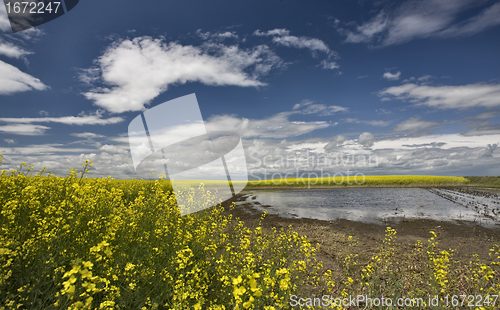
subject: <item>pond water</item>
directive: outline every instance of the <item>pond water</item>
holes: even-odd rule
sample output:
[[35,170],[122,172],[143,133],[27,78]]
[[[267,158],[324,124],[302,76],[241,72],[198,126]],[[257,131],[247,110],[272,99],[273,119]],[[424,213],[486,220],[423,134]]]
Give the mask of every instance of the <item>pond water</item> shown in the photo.
[[[466,221],[489,227],[500,227],[500,207],[500,197],[493,197],[488,202],[472,194],[465,198],[463,193],[447,189],[445,193],[438,189],[406,188],[336,188],[334,189],[307,190],[267,191],[254,191],[246,193],[237,204],[242,205],[249,205],[260,210],[286,217],[307,218],[326,220],[344,219],[372,223],[384,223],[391,221],[405,219],[427,219],[460,222]],[[478,208],[473,202],[478,199],[482,202]]]

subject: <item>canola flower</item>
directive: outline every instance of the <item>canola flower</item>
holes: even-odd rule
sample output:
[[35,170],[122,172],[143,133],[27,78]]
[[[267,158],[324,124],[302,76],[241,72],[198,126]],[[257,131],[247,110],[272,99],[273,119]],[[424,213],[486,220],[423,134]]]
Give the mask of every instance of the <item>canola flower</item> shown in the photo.
[[313,186],[398,186],[421,185],[457,185],[471,183],[468,179],[463,177],[441,176],[409,175],[370,176],[358,176],[352,175],[350,176],[324,177],[322,178],[286,178],[255,181],[250,181],[248,185],[257,187],[262,186],[268,187],[279,186],[281,187],[286,186],[296,187]]
[[2,171],[0,178],[0,198],[2,202],[0,213],[0,309],[260,309],[264,307],[285,308],[291,291],[313,280],[319,265],[314,256],[315,249],[305,238],[288,229],[265,231],[261,227],[249,228],[229,215],[224,215],[221,205],[196,213],[181,217],[168,181],[116,180],[109,178],[92,179],[83,177],[93,162],[85,161],[82,171],[71,170],[67,177],[62,178],[41,172],[33,176],[33,167],[23,163],[17,171]]
[[[400,306],[394,305],[393,309],[458,309],[449,301],[452,296],[464,296],[470,300],[472,295],[475,299],[479,294],[483,300],[477,309],[498,309],[500,305],[492,303],[496,296],[500,296],[500,249],[499,245],[493,245],[490,251],[490,261],[480,261],[478,254],[474,255],[475,260],[467,265],[460,261],[454,260],[454,250],[438,249],[438,236],[433,230],[426,244],[419,240],[412,249],[400,247],[397,243],[397,233],[395,229],[387,226],[385,236],[378,248],[370,251],[363,249],[357,249],[358,243],[356,239],[351,236],[342,236],[340,242],[344,242],[348,246],[341,247],[342,253],[337,254],[340,271],[335,274],[329,270],[329,276],[336,285],[330,289],[338,296],[345,297],[363,295],[371,298],[384,296],[395,302],[400,298],[408,299],[415,304],[411,306]],[[428,305],[429,296],[439,298],[439,306],[435,307]],[[374,309],[386,309],[391,308],[386,306],[376,306],[363,303],[359,306]]]
[[[322,246],[312,244],[306,236],[300,235],[290,227],[283,229],[265,229],[260,223],[255,227],[248,227],[219,206],[181,217],[169,181],[115,180],[110,178],[92,179],[84,177],[92,163],[86,160],[81,171],[71,170],[67,177],[62,178],[47,174],[45,169],[33,176],[33,166],[23,163],[17,171],[1,171],[0,180],[0,309],[267,309],[289,309],[290,295],[313,296],[329,295],[342,298],[359,295],[422,299],[427,302],[429,294],[443,297],[443,293],[490,296],[500,295],[500,246],[492,245],[489,261],[481,260],[477,255],[467,265],[455,260],[452,250],[438,248],[438,235],[433,231],[427,243],[418,241],[412,249],[401,249],[397,242],[397,231],[389,227],[379,247],[371,252],[364,249],[355,236],[340,236],[334,261],[326,267],[316,257]],[[483,304],[482,309],[498,309],[498,304]],[[331,309],[344,309],[337,305],[330,305]],[[430,309],[426,304],[415,309]],[[315,309],[313,305],[298,308]]]

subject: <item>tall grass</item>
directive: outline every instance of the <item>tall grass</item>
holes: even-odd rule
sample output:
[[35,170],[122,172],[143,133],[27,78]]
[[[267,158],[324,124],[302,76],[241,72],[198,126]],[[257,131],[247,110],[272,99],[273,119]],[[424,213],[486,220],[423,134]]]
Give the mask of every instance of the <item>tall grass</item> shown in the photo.
[[474,185],[478,185],[496,187],[500,187],[500,176],[467,176],[466,179],[468,179],[471,184]]

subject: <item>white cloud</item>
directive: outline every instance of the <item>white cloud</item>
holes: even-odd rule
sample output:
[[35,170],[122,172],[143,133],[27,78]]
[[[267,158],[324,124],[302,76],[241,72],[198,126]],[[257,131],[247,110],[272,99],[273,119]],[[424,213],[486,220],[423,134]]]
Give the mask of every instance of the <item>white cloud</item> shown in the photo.
[[80,138],[90,139],[97,138],[105,138],[105,136],[103,135],[93,133],[89,132],[85,132],[81,133],[72,133],[69,135],[74,136]]
[[332,137],[331,141],[327,142],[329,143],[324,146],[325,151],[329,151],[338,149],[338,147],[342,145],[347,139],[345,136],[341,135],[337,135],[337,136]]
[[[55,154],[63,154],[80,153],[89,152],[89,149],[81,148],[70,148],[66,147],[62,144],[41,144],[37,145],[31,145],[15,147],[1,148],[0,146],[0,154],[32,156],[34,157],[45,156],[49,156]],[[65,163],[60,160],[59,164],[63,165]],[[73,166],[73,168],[77,168],[77,166]],[[79,166],[81,168],[81,162]]]
[[324,69],[329,69],[331,70],[338,69],[340,66],[335,62],[324,60],[320,63],[320,66]]
[[[266,46],[262,45],[249,50],[242,50],[235,46],[226,46],[221,44],[207,43],[197,47],[189,45],[185,46],[172,42],[168,44],[159,40],[154,40],[148,37],[139,37],[132,40],[124,40],[111,45],[97,61],[101,74],[101,80],[109,87],[97,88],[85,93],[86,98],[93,100],[95,104],[114,113],[143,110],[145,105],[173,84],[182,84],[190,82],[199,82],[207,85],[220,86],[230,85],[246,87],[254,87],[266,85],[258,79],[269,72],[272,68],[281,66],[283,62]],[[252,75],[244,71],[253,68]]]
[[237,39],[240,37],[234,31],[230,31],[214,33],[208,32],[202,32],[199,28],[196,32],[197,35],[204,40],[206,40],[210,39],[218,41],[226,39]]
[[385,72],[383,75],[383,79],[384,78],[388,80],[399,80],[401,73],[399,70],[398,72],[394,73],[389,72]]
[[259,30],[254,31],[253,35],[258,36],[271,36],[275,35],[282,36],[288,36],[290,33],[290,31],[286,29],[281,29],[275,28],[277,29],[270,30],[266,32],[262,32]]
[[77,76],[79,81],[88,86],[92,86],[93,84],[99,80],[100,70],[99,68],[85,68],[87,69],[78,68],[77,71],[78,71]]
[[333,105],[329,106],[322,104],[316,104],[311,100],[303,100],[301,103],[295,104],[292,111],[282,112],[267,118],[261,119],[253,119],[239,118],[229,115],[220,115],[210,118],[205,125],[208,131],[233,131],[245,138],[259,138],[278,139],[294,137],[309,133],[315,130],[327,128],[335,125],[338,123],[330,123],[323,121],[292,121],[288,119],[293,115],[300,114],[304,115],[315,114],[319,116],[325,116],[332,115],[339,112],[346,112],[348,108]]
[[[287,47],[302,48],[308,49],[312,52],[314,57],[316,52],[322,52],[326,54],[330,57],[338,58],[337,53],[331,50],[325,42],[319,39],[306,37],[304,36],[299,37],[290,35],[289,31],[285,29],[274,29],[266,32],[261,32],[260,30],[256,30],[254,33],[255,36],[271,36],[274,43],[282,45]],[[326,62],[322,64],[325,69],[336,69],[331,67],[336,64],[333,62]]]
[[[43,31],[35,28],[31,28],[15,35],[15,36],[8,35],[0,38],[0,55],[2,55],[13,58],[23,58],[28,55],[33,53],[16,44],[18,43],[43,35]],[[11,28],[6,11],[4,6],[0,6],[0,31],[7,32],[11,32]]]
[[320,129],[323,129],[331,126],[331,124],[324,122],[304,122],[290,121],[289,118],[294,112],[282,112],[265,119],[251,119],[239,118],[228,115],[221,115],[210,118],[206,125],[207,130],[212,131],[232,131],[236,132],[241,136],[247,138],[264,138],[279,139],[298,136]]
[[305,114],[317,114],[321,116],[325,116],[332,115],[338,112],[344,112],[348,111],[348,108],[336,105],[328,106],[324,104],[316,104],[311,100],[306,99],[301,102],[294,105],[293,109],[296,113]]
[[197,29],[199,30],[196,30],[196,35],[198,35],[201,39],[206,40],[210,38],[211,34],[210,32],[202,32],[201,29]]
[[233,31],[234,32],[225,31],[227,32],[213,34],[217,37],[222,38],[232,38],[236,39],[240,37]]
[[373,126],[384,127],[388,126],[391,122],[392,121],[373,120],[369,121],[365,120],[360,120],[356,118],[347,118],[343,120],[348,123],[356,123],[360,124],[360,123],[364,124],[368,124]]
[[477,15],[472,17],[467,20],[455,25],[453,25],[437,34],[438,36],[451,37],[467,35],[472,35],[477,33],[483,30],[500,24],[500,3],[494,4]]
[[500,4],[496,3],[483,9],[480,13],[464,21],[456,21],[465,10],[475,6],[484,6],[485,1],[463,0],[426,0],[420,1],[408,0],[394,8],[388,5],[377,13],[373,18],[352,30],[341,28],[337,30],[346,37],[346,42],[355,43],[371,43],[377,45],[385,46],[404,43],[416,38],[437,37],[448,37],[475,34],[487,28],[500,24]]
[[397,125],[394,130],[396,132],[413,132],[411,133],[426,131],[437,127],[441,124],[440,123],[435,121],[425,121],[420,119],[420,117],[416,116],[402,122]]
[[443,143],[445,144],[440,144],[442,149],[465,148],[485,148],[488,144],[500,142],[500,134],[468,137],[458,134],[442,134],[440,135],[431,135],[416,137],[404,137],[393,139],[379,140],[375,142],[373,149],[415,149],[412,145],[427,145],[439,143]]
[[273,38],[273,42],[284,46],[291,47],[300,48],[304,48],[308,49],[312,51],[320,51],[328,54],[331,52],[327,45],[321,40],[314,38],[301,37],[291,36],[277,36]]
[[[337,136],[330,139],[320,138],[295,139],[291,140],[284,139],[247,137],[243,140],[249,172],[258,175],[261,167],[270,175],[275,172],[296,174],[296,167],[300,168],[300,173],[310,171],[319,172],[319,168],[311,170],[310,161],[304,162],[312,156],[322,163],[324,158],[334,160],[321,171],[332,175],[337,172],[346,173],[348,168],[351,173],[361,172],[367,175],[392,174],[408,174],[425,173],[437,175],[464,175],[499,174],[500,170],[497,164],[500,157],[500,149],[494,146],[500,142],[500,134],[476,137],[464,137],[457,134],[383,139],[377,139],[371,147],[363,147],[356,138]],[[92,177],[134,178],[148,178],[148,167],[142,172],[135,173],[128,149],[128,138],[118,137],[110,139],[107,147],[81,148],[69,148],[62,145],[31,145],[24,147],[5,146],[0,148],[0,152],[6,156],[2,169],[17,168],[4,163],[18,163],[24,161],[35,166],[35,172],[44,165],[57,175],[66,175],[70,168],[79,168],[86,158],[92,160],[94,165],[87,176]],[[357,161],[358,156],[365,159],[373,156],[372,166],[359,166],[354,164],[353,159]],[[336,145],[330,149],[327,144]],[[303,160],[297,164],[294,159]],[[234,118],[239,123],[243,120]],[[229,118],[221,118],[222,122]],[[368,138],[364,143],[370,143]],[[279,161],[284,158],[285,162]]]
[[39,125],[25,124],[14,124],[12,125],[4,125],[0,126],[0,132],[9,133],[7,134],[26,135],[34,136],[37,135],[42,135],[44,134],[46,130],[50,129],[50,127],[43,126]]
[[402,100],[408,100],[418,105],[423,105],[435,108],[444,109],[463,109],[477,107],[482,107],[491,108],[500,106],[500,84],[488,84],[480,83],[457,86],[439,86],[419,85],[411,83],[392,87],[380,91],[379,94],[383,100],[397,99]]
[[15,144],[15,140],[11,139],[4,139],[4,143],[5,142],[9,144]]
[[357,32],[353,32],[345,29],[339,29],[339,32],[346,35],[346,42],[350,43],[354,43],[369,42],[377,35],[381,33],[381,32],[385,30],[388,24],[388,18],[385,12],[381,11],[379,14],[370,21],[365,23],[361,26],[357,26]]
[[115,145],[109,145],[107,144],[100,147],[99,150],[112,154],[118,153],[119,154],[128,154],[128,151]]
[[0,122],[15,123],[19,124],[42,123],[49,123],[47,122],[60,123],[70,125],[102,125],[115,124],[123,121],[124,119],[120,117],[103,118],[99,113],[95,115],[81,116],[52,117],[30,118],[0,118]]
[[141,174],[135,173],[130,155],[125,153],[110,153],[96,149],[88,148],[68,148],[61,145],[31,145],[24,147],[14,147],[10,146],[4,148],[0,147],[0,153],[4,154],[5,158],[2,164],[2,169],[17,169],[19,164],[23,161],[29,164],[33,164],[35,173],[43,167],[47,167],[49,171],[58,176],[66,176],[70,169],[81,169],[86,158],[93,162],[93,166],[89,170],[88,177],[103,177],[112,176],[113,178],[130,179],[134,177],[148,179],[149,171],[145,171]]
[[477,128],[468,131],[464,133],[461,134],[464,136],[474,136],[493,135],[500,135],[500,125],[487,125],[485,126],[481,126]]
[[357,142],[365,147],[371,147],[373,146],[375,141],[375,137],[371,133],[367,132],[365,132],[361,134],[358,139]]
[[5,56],[18,59],[30,54],[32,53],[30,52],[29,52],[22,48],[9,42],[2,42],[0,37],[0,55],[5,55]]
[[434,77],[430,75],[425,75],[419,78],[411,77],[402,81],[402,83],[407,83],[416,81],[421,82],[421,84],[425,83]]
[[0,95],[9,95],[18,92],[28,91],[35,90],[44,90],[49,87],[44,84],[38,79],[28,74],[23,72],[17,68],[0,60]]

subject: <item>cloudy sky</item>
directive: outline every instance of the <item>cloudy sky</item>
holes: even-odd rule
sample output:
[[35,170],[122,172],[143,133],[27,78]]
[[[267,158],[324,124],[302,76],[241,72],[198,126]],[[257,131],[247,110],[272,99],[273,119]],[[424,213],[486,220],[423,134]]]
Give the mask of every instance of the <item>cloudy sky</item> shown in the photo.
[[[500,1],[476,0],[367,1],[363,0],[206,1],[197,0],[144,2],[109,0],[105,1],[81,1],[71,12],[39,27],[13,34],[4,7],[0,7],[0,153],[5,156],[2,169],[9,169],[23,161],[39,169],[44,165],[57,175],[65,175],[70,168],[79,168],[86,158],[94,161],[91,175],[130,178],[144,176],[134,170],[128,143],[128,124],[142,112],[172,99],[195,93],[207,127],[235,131],[242,137],[249,169],[254,174],[295,171],[297,164],[283,163],[283,158],[325,158],[341,160],[322,168],[332,173],[343,173],[348,169],[368,175],[408,174],[451,175],[500,175],[500,34]],[[349,159],[376,158],[376,164],[348,166]],[[302,165],[301,170],[319,169]]]

